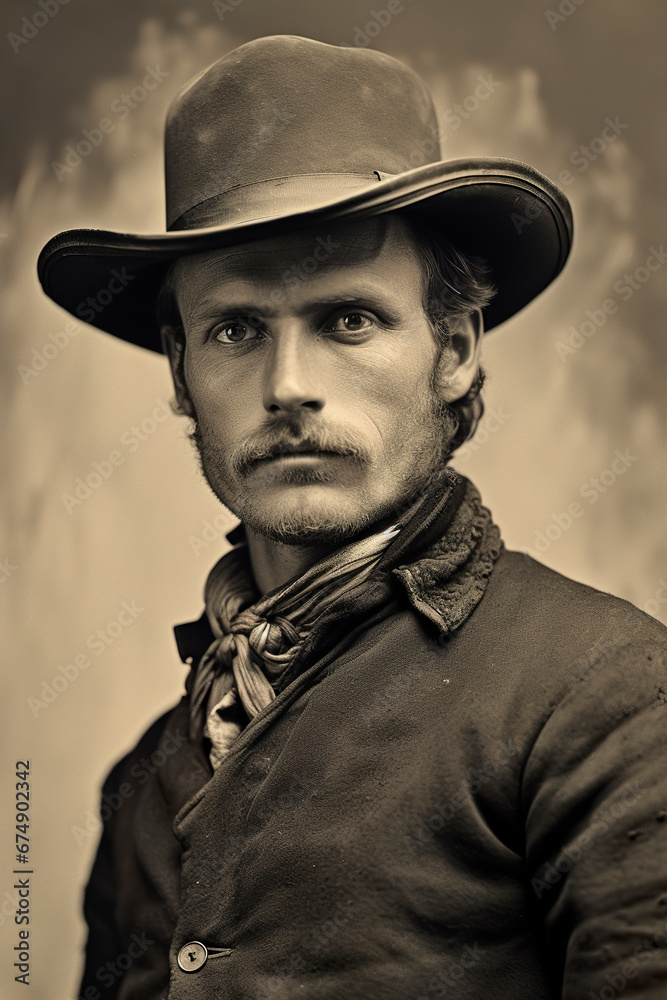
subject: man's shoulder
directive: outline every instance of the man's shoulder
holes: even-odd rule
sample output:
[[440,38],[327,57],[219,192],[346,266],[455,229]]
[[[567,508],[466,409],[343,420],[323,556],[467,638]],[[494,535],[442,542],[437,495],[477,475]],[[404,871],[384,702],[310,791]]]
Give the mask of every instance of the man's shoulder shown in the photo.
[[183,698],[178,703],[170,708],[149,725],[129,751],[124,754],[113,766],[105,778],[103,786],[103,794],[109,794],[117,789],[133,772],[144,761],[151,761],[160,751],[160,744],[166,739],[179,746],[185,739],[185,733],[180,717]]
[[667,638],[667,630],[664,625],[641,610],[629,601],[573,579],[543,564],[524,553],[504,548],[494,567],[489,583],[489,600],[502,598],[507,612],[529,617],[547,631],[563,629],[572,632],[575,626],[586,631],[604,624],[610,628],[624,627],[657,637]]
[[639,683],[639,675],[647,671],[654,677],[667,678],[667,628],[628,601],[569,578],[520,552],[504,549],[494,567],[485,596],[470,622],[479,644],[484,645],[492,662],[502,662],[508,680],[538,688],[557,700],[585,679],[628,686]]
[[[565,664],[589,653],[602,643],[619,647],[644,642],[667,645],[667,628],[630,602],[565,576],[521,552],[510,550],[501,545],[483,582],[483,594],[459,628],[449,629],[450,637],[457,636],[490,653],[495,661],[517,659],[517,669],[524,656],[532,660],[535,668],[558,661]],[[446,578],[444,584],[434,583],[422,584],[415,610],[424,612],[426,616],[446,627],[450,601],[456,600],[457,592]],[[460,571],[466,585],[466,566]]]

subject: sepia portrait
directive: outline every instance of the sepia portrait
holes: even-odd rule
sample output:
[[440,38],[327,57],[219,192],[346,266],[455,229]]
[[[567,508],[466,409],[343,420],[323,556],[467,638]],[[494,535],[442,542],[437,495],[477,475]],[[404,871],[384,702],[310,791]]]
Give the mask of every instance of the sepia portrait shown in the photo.
[[1,217],[5,523],[0,580],[5,623],[1,879],[2,997],[38,1000],[479,1000],[656,998],[667,993],[667,572],[665,564],[665,193],[663,189],[666,13],[656,0],[637,7],[585,0],[447,3],[413,0],[272,3],[268,0],[139,0],[134,5],[41,0],[3,8],[5,148]]

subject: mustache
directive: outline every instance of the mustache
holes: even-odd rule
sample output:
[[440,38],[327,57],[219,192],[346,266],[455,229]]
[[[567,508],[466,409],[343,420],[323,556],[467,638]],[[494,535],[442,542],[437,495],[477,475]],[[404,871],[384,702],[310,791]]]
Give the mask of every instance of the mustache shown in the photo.
[[348,428],[344,430],[317,424],[305,428],[301,418],[295,420],[287,418],[266,427],[252,435],[239,446],[232,460],[233,471],[239,476],[246,476],[257,463],[271,458],[282,451],[290,452],[296,449],[312,451],[329,452],[349,459],[361,466],[369,465],[372,458],[365,443],[355,432]]

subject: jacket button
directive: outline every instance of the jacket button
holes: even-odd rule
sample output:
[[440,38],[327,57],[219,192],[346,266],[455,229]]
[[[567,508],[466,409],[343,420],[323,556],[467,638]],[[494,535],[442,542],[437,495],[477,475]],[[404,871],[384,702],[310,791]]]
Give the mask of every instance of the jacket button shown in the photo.
[[186,972],[195,972],[202,968],[206,962],[208,957],[208,952],[206,947],[203,943],[196,941],[187,942],[179,951],[178,956],[178,964],[181,969]]

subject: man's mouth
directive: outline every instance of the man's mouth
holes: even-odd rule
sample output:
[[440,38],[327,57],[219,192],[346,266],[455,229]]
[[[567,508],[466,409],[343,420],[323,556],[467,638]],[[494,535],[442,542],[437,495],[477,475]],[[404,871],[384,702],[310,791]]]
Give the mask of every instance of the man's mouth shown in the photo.
[[317,458],[338,457],[340,453],[320,448],[315,444],[311,442],[303,442],[299,444],[285,443],[278,444],[273,446],[267,450],[267,455],[258,461],[261,462],[271,462],[279,460],[289,460],[293,461]]

